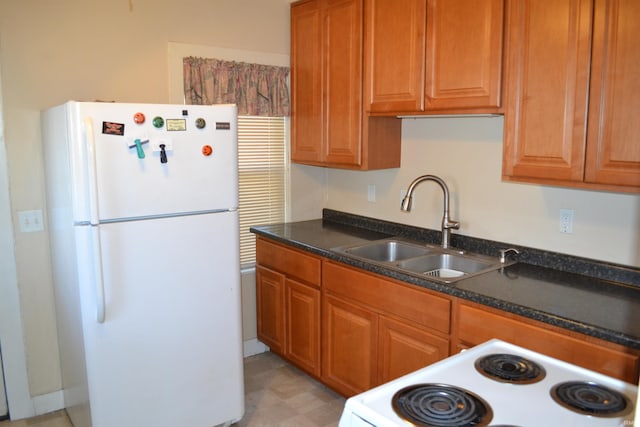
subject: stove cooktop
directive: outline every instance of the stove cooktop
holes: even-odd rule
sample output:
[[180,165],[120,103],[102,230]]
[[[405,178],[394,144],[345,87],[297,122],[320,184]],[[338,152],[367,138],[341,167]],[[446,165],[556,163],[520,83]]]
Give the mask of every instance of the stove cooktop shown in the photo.
[[[371,425],[376,427],[417,426],[541,426],[613,426],[632,425],[638,390],[637,386],[498,340],[490,341],[348,399],[339,426],[348,427]],[[394,399],[402,390],[418,396],[416,406],[407,405],[406,398]],[[437,418],[420,421],[421,413]],[[411,418],[416,413],[419,418]],[[464,396],[457,395],[460,390]]]

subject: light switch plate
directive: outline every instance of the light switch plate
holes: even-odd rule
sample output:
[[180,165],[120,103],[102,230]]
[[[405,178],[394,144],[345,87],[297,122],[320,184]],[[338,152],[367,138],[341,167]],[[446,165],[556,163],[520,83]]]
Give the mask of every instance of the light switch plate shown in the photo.
[[20,232],[36,232],[44,230],[43,217],[42,210],[26,210],[24,211],[18,211],[18,216],[20,227]]

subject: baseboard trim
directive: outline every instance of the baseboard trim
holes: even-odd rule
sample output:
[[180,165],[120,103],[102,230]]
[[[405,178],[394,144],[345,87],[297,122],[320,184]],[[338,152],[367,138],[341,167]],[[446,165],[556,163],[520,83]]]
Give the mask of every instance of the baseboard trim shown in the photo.
[[36,396],[32,397],[32,400],[35,413],[36,416],[63,409],[64,407],[64,397],[62,389],[54,392],[46,394]]
[[254,338],[254,339],[247,340],[243,342],[243,354],[244,358],[269,351],[269,348],[264,344],[258,340]]

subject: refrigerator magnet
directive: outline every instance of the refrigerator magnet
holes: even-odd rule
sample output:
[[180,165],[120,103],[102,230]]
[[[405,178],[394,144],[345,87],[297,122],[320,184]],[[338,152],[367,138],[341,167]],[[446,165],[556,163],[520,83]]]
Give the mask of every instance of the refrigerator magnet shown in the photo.
[[123,136],[124,134],[125,125],[123,123],[119,123],[111,122],[104,121],[102,125],[102,132],[103,134],[112,135]]
[[204,145],[202,148],[202,154],[205,156],[210,156],[213,152],[213,148],[209,145]]
[[158,116],[157,116],[153,118],[152,123],[155,128],[160,128],[164,126],[164,120],[162,117]]
[[167,131],[186,131],[186,120],[184,119],[167,119],[166,122]]
[[134,114],[133,119],[134,123],[139,124],[143,124],[146,120],[146,119],[145,115],[141,112],[138,112]]

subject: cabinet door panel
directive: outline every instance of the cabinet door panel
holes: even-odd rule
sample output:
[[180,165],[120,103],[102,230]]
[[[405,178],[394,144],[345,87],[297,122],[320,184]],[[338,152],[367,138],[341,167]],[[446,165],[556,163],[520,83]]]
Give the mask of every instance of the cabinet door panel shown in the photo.
[[286,283],[286,325],[287,330],[286,355],[291,361],[309,373],[317,377],[320,375],[320,291],[287,278]]
[[422,111],[424,107],[425,36],[426,8],[426,0],[399,1],[395,0],[367,0],[365,7],[366,47],[365,58],[368,106],[371,112],[400,111]]
[[449,345],[449,340],[434,335],[423,330],[398,321],[382,316],[379,319],[379,383],[384,383],[448,357]]
[[284,291],[285,279],[284,275],[269,269],[257,265],[256,272],[257,329],[258,338],[269,347],[272,351],[280,354],[284,354],[285,346],[284,309],[285,308]]
[[377,315],[355,305],[325,294],[323,298],[323,341],[322,378],[325,383],[339,392],[346,396],[354,395],[369,389],[376,385],[377,340]]
[[640,20],[640,3],[636,0],[597,0],[594,16],[594,30],[587,152],[585,178],[585,182],[630,186],[640,188],[640,120],[638,120],[640,109],[640,44],[638,33],[638,27]]
[[450,0],[446,1],[428,0],[427,15],[425,109],[430,110],[442,110],[462,108],[499,107],[502,69],[503,19],[504,0]]
[[584,166],[587,100],[591,38],[592,0],[515,0],[509,3],[510,9],[506,27],[508,42],[506,86],[508,90],[505,105],[505,132],[503,170],[505,178],[514,177],[538,178],[527,180],[533,182],[542,182],[546,179],[582,182]]
[[361,161],[361,143],[362,117],[361,113],[362,99],[362,0],[330,0],[327,9],[325,45],[327,50],[325,58],[324,71],[326,78],[325,147],[324,160],[330,163],[359,165]]
[[322,21],[322,16],[319,2],[315,1],[294,5],[291,9],[291,126],[292,137],[291,156],[292,161],[311,162],[321,162],[322,120],[322,35],[321,31]]

